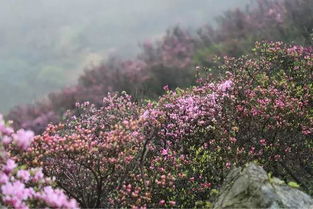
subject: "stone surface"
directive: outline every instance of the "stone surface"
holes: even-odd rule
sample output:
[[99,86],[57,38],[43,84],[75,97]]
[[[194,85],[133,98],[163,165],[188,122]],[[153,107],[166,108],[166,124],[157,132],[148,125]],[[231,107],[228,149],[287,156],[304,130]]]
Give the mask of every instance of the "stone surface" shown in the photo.
[[220,195],[214,205],[214,209],[231,208],[263,208],[276,209],[280,208],[305,209],[313,209],[313,200],[310,196],[299,190],[291,187],[287,185],[282,181],[276,178],[270,178],[263,168],[253,163],[248,163],[245,168],[235,168],[229,173],[221,190]]

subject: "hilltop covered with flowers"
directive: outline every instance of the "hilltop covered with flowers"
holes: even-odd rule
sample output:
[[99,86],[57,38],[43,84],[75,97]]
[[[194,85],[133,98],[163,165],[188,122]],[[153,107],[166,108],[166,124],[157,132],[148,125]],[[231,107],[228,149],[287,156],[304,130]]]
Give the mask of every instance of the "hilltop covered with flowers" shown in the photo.
[[243,165],[248,162],[256,161],[282,180],[295,182],[305,191],[312,194],[313,188],[312,180],[313,174],[312,156],[313,116],[312,108],[313,100],[313,48],[293,45],[286,45],[280,42],[263,42],[256,44],[253,55],[236,58],[226,57],[213,75],[209,69],[197,69],[198,80],[195,86],[185,89],[170,90],[165,86],[166,93],[156,101],[148,101],[144,104],[138,103],[125,93],[117,94],[109,94],[103,100],[102,106],[98,107],[89,103],[77,104],[75,108],[67,113],[64,121],[56,125],[50,125],[42,135],[36,137],[28,152],[21,155],[20,161],[31,167],[42,166],[44,174],[54,178],[58,186],[63,189],[83,207],[91,208],[124,207],[182,207],[187,208],[204,205],[208,206],[215,198],[230,168]]
[[14,121],[13,126],[17,129],[21,128],[33,130],[37,134],[42,133],[49,123],[58,123],[67,109],[75,108],[75,103],[88,101],[98,106],[102,106],[102,98],[108,92],[118,92],[125,91],[139,101],[146,98],[156,99],[164,93],[163,86],[168,85],[172,90],[177,87],[184,88],[195,84],[194,69],[197,65],[212,68],[217,67],[216,56],[229,56],[238,57],[244,54],[250,54],[252,48],[256,41],[266,40],[271,41],[280,41],[307,46],[312,45],[313,17],[313,2],[309,0],[261,0],[246,10],[230,10],[218,19],[216,27],[206,26],[200,27],[197,34],[178,27],[170,29],[164,37],[157,42],[146,41],[141,45],[142,49],[135,60],[120,60],[112,59],[100,66],[88,70],[80,77],[78,85],[67,88],[59,92],[51,93],[47,99],[39,101],[36,105],[22,106],[13,109],[6,118]]
[[[204,207],[211,208],[230,169],[253,161],[264,167],[270,174],[294,185],[313,196],[313,48],[312,44],[313,20],[313,0],[288,0],[276,1],[266,0],[245,11],[238,10],[230,11],[220,18],[217,27],[202,27],[196,35],[177,27],[169,31],[162,41],[155,43],[146,42],[142,46],[142,51],[135,60],[112,60],[96,68],[88,70],[80,78],[78,85],[50,95],[48,99],[35,105],[15,108],[7,117],[14,122],[10,124],[0,117],[0,191],[0,203],[2,207],[24,208],[37,207],[60,208],[192,208]],[[14,132],[11,125],[20,130]]]

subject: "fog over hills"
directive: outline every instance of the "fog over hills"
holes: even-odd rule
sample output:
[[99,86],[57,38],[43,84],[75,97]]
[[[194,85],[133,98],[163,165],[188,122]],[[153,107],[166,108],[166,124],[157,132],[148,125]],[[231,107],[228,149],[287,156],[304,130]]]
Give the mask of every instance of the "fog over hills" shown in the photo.
[[167,28],[177,25],[193,30],[202,25],[214,22],[214,18],[228,9],[246,5],[251,0],[136,0],[26,0],[0,0],[0,99],[0,112],[6,112],[15,105],[30,103],[51,91],[73,84],[84,68],[103,61],[110,56],[133,57],[139,50],[138,44],[146,40],[154,40],[162,37]]

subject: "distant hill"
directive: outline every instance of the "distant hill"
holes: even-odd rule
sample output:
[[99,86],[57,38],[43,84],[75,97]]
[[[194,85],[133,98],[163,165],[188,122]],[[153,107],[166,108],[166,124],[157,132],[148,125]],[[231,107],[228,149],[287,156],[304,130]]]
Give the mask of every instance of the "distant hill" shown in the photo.
[[84,68],[93,64],[97,64],[110,56],[132,57],[138,52],[138,43],[148,39],[154,39],[161,36],[168,27],[178,24],[184,27],[192,29],[209,22],[211,23],[215,16],[219,15],[227,9],[243,5],[250,0],[238,0],[234,1],[222,0],[197,0],[197,2],[186,0],[173,0],[169,1],[149,0],[124,1],[120,0],[95,0],[91,1],[79,0],[50,0],[40,1],[30,0],[28,1],[9,1],[1,4],[0,11],[0,99],[0,112],[6,112],[15,105],[31,103],[49,92],[74,84]]

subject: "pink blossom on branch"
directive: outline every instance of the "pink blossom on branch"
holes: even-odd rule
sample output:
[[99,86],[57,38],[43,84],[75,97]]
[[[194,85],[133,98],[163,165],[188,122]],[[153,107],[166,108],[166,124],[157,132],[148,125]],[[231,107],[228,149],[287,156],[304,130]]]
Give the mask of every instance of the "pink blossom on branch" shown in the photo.
[[18,130],[15,135],[14,133],[13,135],[14,141],[15,143],[20,149],[25,150],[27,149],[32,142],[33,141],[34,133],[31,131],[26,131],[22,129]]

